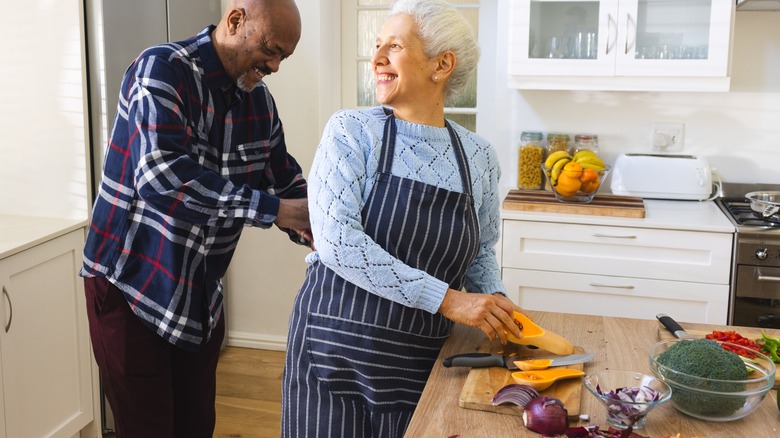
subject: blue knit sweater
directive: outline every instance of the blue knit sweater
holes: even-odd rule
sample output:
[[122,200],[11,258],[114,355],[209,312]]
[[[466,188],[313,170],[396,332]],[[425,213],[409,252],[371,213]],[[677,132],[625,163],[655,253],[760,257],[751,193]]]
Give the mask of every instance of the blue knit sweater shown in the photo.
[[[361,212],[375,182],[381,147],[383,129],[386,117],[381,106],[365,110],[343,110],[333,115],[326,126],[308,178],[308,188],[310,216],[316,251],[306,257],[309,264],[319,260],[343,278],[370,292],[407,306],[436,313],[448,288],[447,284],[420,270],[408,266],[388,253],[365,234],[361,224]],[[498,185],[500,171],[496,153],[487,141],[451,121],[463,144],[472,177],[474,205],[478,216],[480,232],[480,250],[466,274],[466,290],[470,292],[495,293],[504,291],[494,249],[499,237],[499,208]],[[397,120],[397,135],[392,174],[459,192],[464,192],[448,129]]]

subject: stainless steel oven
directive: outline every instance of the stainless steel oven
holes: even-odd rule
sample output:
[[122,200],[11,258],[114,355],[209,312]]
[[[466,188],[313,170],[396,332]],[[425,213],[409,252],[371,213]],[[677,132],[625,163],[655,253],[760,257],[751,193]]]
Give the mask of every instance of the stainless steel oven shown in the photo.
[[734,240],[729,317],[729,323],[735,325],[771,328],[780,328],[780,224],[759,217],[751,210],[749,201],[743,195],[753,191],[780,191],[780,185],[724,184],[722,196],[715,201],[736,227]]

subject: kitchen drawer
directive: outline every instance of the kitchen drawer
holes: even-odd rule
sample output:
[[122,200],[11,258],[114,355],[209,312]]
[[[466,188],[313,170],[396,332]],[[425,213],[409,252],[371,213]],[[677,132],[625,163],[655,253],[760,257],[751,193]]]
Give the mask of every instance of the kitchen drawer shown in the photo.
[[695,282],[727,285],[730,279],[732,234],[671,230],[509,220],[503,220],[502,257],[502,266],[512,268],[654,279]]
[[657,313],[673,313],[678,321],[718,324],[727,324],[729,284],[720,285],[606,276],[504,268],[502,274],[508,297],[524,309],[557,312],[645,319],[654,319]]

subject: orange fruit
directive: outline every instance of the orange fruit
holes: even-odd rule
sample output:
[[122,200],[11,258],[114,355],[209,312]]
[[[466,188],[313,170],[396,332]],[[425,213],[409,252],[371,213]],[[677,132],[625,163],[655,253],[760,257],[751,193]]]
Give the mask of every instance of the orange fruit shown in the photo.
[[598,173],[596,170],[588,168],[584,168],[582,172],[580,179],[583,184],[586,183],[593,181],[598,179]]
[[579,175],[573,177],[569,172],[563,171],[557,180],[557,184],[555,187],[556,192],[560,195],[565,196],[570,196],[576,193],[580,188],[582,184],[579,178]]
[[597,178],[596,179],[582,184],[580,190],[585,193],[592,193],[596,191],[600,185],[600,180],[601,179]]
[[562,174],[567,174],[572,177],[576,178],[580,178],[582,174],[583,170],[582,166],[578,162],[572,161],[565,165],[563,169]]

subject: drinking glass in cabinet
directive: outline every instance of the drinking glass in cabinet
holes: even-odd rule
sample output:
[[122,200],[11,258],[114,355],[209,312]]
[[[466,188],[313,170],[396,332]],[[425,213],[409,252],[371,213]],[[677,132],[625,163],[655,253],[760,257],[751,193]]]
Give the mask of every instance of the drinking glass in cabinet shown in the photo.
[[[655,0],[639,0],[638,11],[642,18],[636,20],[636,42],[635,59],[658,59],[667,60],[690,59],[707,59],[707,55],[712,23],[710,19],[712,6],[712,0],[681,0],[677,2],[671,2]],[[679,15],[681,11],[689,11],[687,20],[670,20],[669,17]]]
[[540,59],[595,59],[597,54],[597,32],[599,21],[600,1],[560,1],[530,0],[530,19],[528,47],[528,57]]

